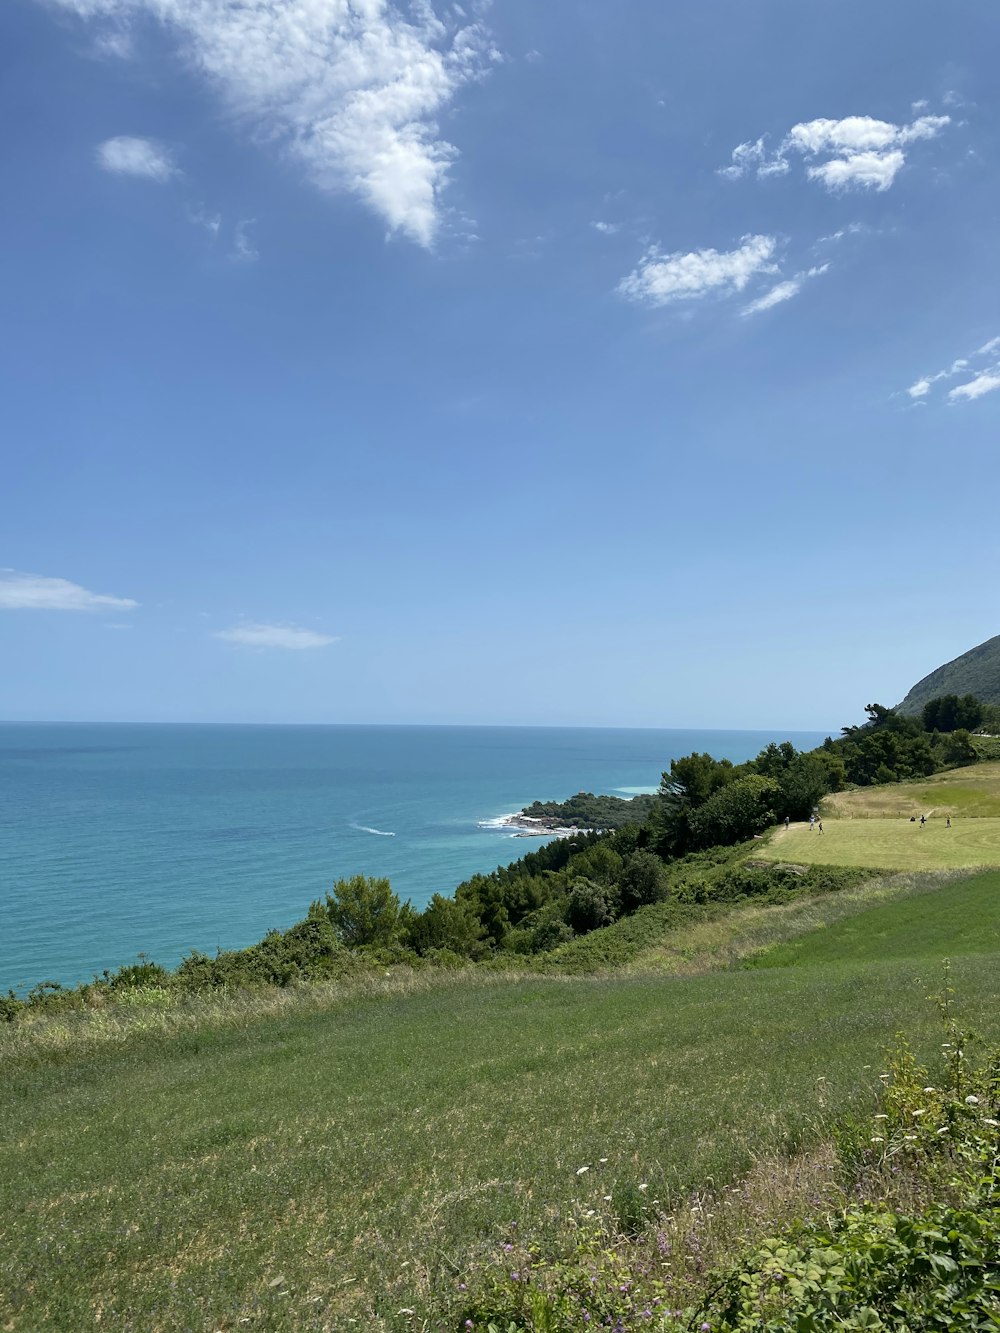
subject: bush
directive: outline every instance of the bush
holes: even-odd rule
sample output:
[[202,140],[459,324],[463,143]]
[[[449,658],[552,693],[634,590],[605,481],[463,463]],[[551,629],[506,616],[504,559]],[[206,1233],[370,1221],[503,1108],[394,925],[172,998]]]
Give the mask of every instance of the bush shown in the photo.
[[662,900],[668,894],[664,865],[658,857],[647,851],[636,851],[624,863],[620,881],[621,908],[628,913]]
[[567,920],[575,933],[584,934],[612,923],[617,913],[619,902],[615,890],[580,876],[573,882],[567,905]]
[[400,931],[402,906],[398,897],[392,890],[388,879],[354,875],[350,879],[337,881],[332,894],[326,895],[325,903],[326,913],[341,942],[348,948],[371,946],[390,946],[396,941]]

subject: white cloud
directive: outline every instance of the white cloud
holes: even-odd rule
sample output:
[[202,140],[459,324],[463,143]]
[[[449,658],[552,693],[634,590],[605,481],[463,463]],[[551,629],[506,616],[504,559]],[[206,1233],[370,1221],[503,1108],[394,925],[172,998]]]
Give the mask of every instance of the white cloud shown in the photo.
[[96,150],[98,164],[105,170],[114,174],[127,175],[163,183],[178,173],[170,154],[164,147],[149,139],[126,136],[117,136],[101,143]]
[[636,269],[619,283],[618,292],[629,299],[655,306],[661,306],[678,300],[697,299],[713,293],[728,295],[741,292],[756,274],[777,272],[777,266],[771,261],[777,245],[774,236],[749,235],[742,238],[739,248],[728,252],[706,249],[688,253],[678,252],[662,255],[654,248],[647,252]]
[[186,63],[205,78],[262,139],[280,144],[322,191],[351,191],[384,219],[392,232],[403,232],[424,246],[431,244],[441,221],[441,195],[457,150],[439,135],[434,118],[446,110],[462,86],[481,76],[498,57],[481,22],[439,18],[426,0],[368,0],[55,0],[84,18],[112,20],[119,30],[129,19],[152,18],[174,34]]
[[98,55],[118,59],[127,59],[131,57],[134,49],[131,37],[127,32],[111,30],[99,34],[95,42],[95,49]]
[[831,265],[827,263],[796,274],[793,278],[778,283],[765,293],[742,309],[740,313],[745,317],[760,313],[791,299],[799,293],[807,280],[827,272]]
[[810,167],[807,173],[809,178],[821,181],[829,191],[834,192],[854,187],[869,188],[882,192],[890,188],[896,176],[905,164],[905,156],[900,150],[885,153],[869,152],[850,154],[843,158],[837,158],[818,166]]
[[974,366],[975,360],[991,356],[1000,349],[1000,335],[990,339],[967,357],[957,358],[947,367],[935,373],[922,376],[905,390],[910,399],[918,402],[927,398],[933,386],[942,381],[970,371],[975,375],[972,380],[953,389],[948,394],[948,401],[953,402],[976,399],[1000,386],[1000,380],[995,378],[1000,371],[1000,366]]
[[135,609],[139,604],[131,599],[95,593],[64,579],[40,576],[5,569],[0,571],[0,610],[38,610],[91,612],[111,609],[123,611]]
[[777,284],[766,293],[742,309],[741,314],[747,316],[767,310],[794,297],[801,289],[802,281],[797,277]]
[[218,237],[223,222],[222,215],[217,213],[213,214],[208,213],[202,208],[190,207],[188,211],[188,217],[192,223],[205,229],[213,239]]
[[988,370],[980,372],[973,380],[965,384],[957,386],[949,391],[948,398],[950,402],[956,402],[960,400],[974,400],[988,393],[1000,388],[1000,363]]
[[337,641],[335,637],[292,626],[246,622],[215,633],[214,637],[233,643],[256,648],[275,648],[291,650],[302,650],[323,647]]
[[234,231],[233,248],[230,257],[237,262],[251,263],[259,259],[259,252],[249,236],[248,229],[253,223],[254,219],[246,219],[238,221]]
[[922,115],[907,125],[899,125],[865,116],[851,116],[838,120],[820,118],[794,125],[774,152],[769,154],[764,137],[738,145],[731,154],[731,163],[719,173],[733,180],[750,174],[765,177],[788,173],[795,155],[808,161],[823,156],[828,160],[807,165],[807,176],[833,191],[855,188],[882,191],[889,189],[907,160],[903,149],[915,142],[935,137],[952,122],[949,116]]
[[597,220],[591,222],[591,226],[597,231],[606,235],[615,235],[620,229],[620,224],[609,223],[609,222]]

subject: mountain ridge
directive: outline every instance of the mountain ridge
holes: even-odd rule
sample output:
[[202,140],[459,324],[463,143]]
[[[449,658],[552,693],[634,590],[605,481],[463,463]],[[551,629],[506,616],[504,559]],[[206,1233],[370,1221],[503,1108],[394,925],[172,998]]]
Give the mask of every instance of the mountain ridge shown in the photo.
[[930,699],[950,694],[962,695],[972,694],[983,704],[1000,704],[1000,634],[979,644],[952,660],[936,668],[913,685],[897,708],[900,713],[911,715],[919,714]]

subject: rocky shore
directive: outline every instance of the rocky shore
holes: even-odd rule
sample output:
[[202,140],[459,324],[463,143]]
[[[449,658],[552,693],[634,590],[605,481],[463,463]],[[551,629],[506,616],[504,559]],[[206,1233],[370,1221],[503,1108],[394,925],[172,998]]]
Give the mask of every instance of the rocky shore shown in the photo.
[[564,825],[552,820],[528,816],[522,810],[488,822],[488,826],[508,829],[512,837],[533,838],[541,837],[550,838],[562,838],[574,836],[591,831],[580,827]]

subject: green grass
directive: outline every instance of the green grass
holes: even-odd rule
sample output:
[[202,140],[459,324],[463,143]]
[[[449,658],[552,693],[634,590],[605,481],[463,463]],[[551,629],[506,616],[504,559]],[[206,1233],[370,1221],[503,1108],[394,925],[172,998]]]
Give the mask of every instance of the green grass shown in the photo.
[[1000,763],[984,762],[973,766],[955,769],[911,782],[884,784],[837,793],[825,798],[823,805],[824,818],[852,819],[871,818],[899,818],[924,815],[1000,818]]
[[[755,1177],[759,1196],[780,1194],[781,1172],[760,1165],[826,1141],[834,1118],[870,1095],[884,1050],[905,1030],[919,1052],[931,1056],[941,1038],[928,994],[940,987],[940,960],[950,955],[963,1010],[985,1037],[1000,1040],[1000,871],[975,875],[896,875],[771,906],[754,903],[717,913],[678,904],[646,909],[612,936],[607,959],[592,949],[587,964],[628,968],[612,977],[502,976],[483,969],[462,974],[392,974],[355,983],[42,1019],[0,1027],[0,1329],[7,1333],[70,1333],[107,1327],[123,1333],[197,1330],[452,1329],[459,1285],[499,1258],[505,1236],[564,1236],[571,1219],[625,1192],[683,1214],[689,1190]],[[840,825],[858,832],[877,825],[860,819]]]
[[[140,1333],[185,1329],[384,1329],[435,1328],[457,1288],[516,1222],[521,1234],[543,1234],[583,1208],[601,1209],[616,1186],[649,1182],[648,1198],[668,1202],[692,1186],[738,1178],[763,1156],[819,1140],[827,1123],[872,1084],[871,1066],[900,1028],[928,1051],[937,1041],[934,1015],[923,999],[935,985],[939,945],[960,956],[954,970],[963,1003],[988,1035],[1000,1035],[1000,957],[964,951],[949,923],[956,912],[972,910],[981,941],[1000,921],[996,900],[986,888],[952,883],[931,894],[912,884],[881,890],[907,896],[801,938],[799,966],[727,971],[684,977],[489,979],[479,974],[375,994],[330,992],[324,1009],[295,1008],[226,1024],[220,1007],[199,1028],[88,1043],[83,1025],[47,1051],[38,1042],[11,1047],[0,1092],[0,1328],[26,1333],[105,1327]],[[825,945],[834,933],[887,911],[896,942],[887,954]],[[914,958],[904,943],[913,921]]]
[[824,833],[810,832],[807,825],[800,824],[774,831],[759,853],[761,859],[793,863],[924,871],[1000,866],[1000,818],[958,819],[947,829],[943,815],[936,815],[923,827],[907,818],[888,819],[870,818],[824,818]]
[[845,965],[903,959],[937,959],[994,954],[1000,949],[1000,873],[993,871],[957,882],[938,892],[909,893],[904,898],[873,905],[858,915],[847,915],[797,939],[787,939],[764,949],[753,961],[768,967]]

